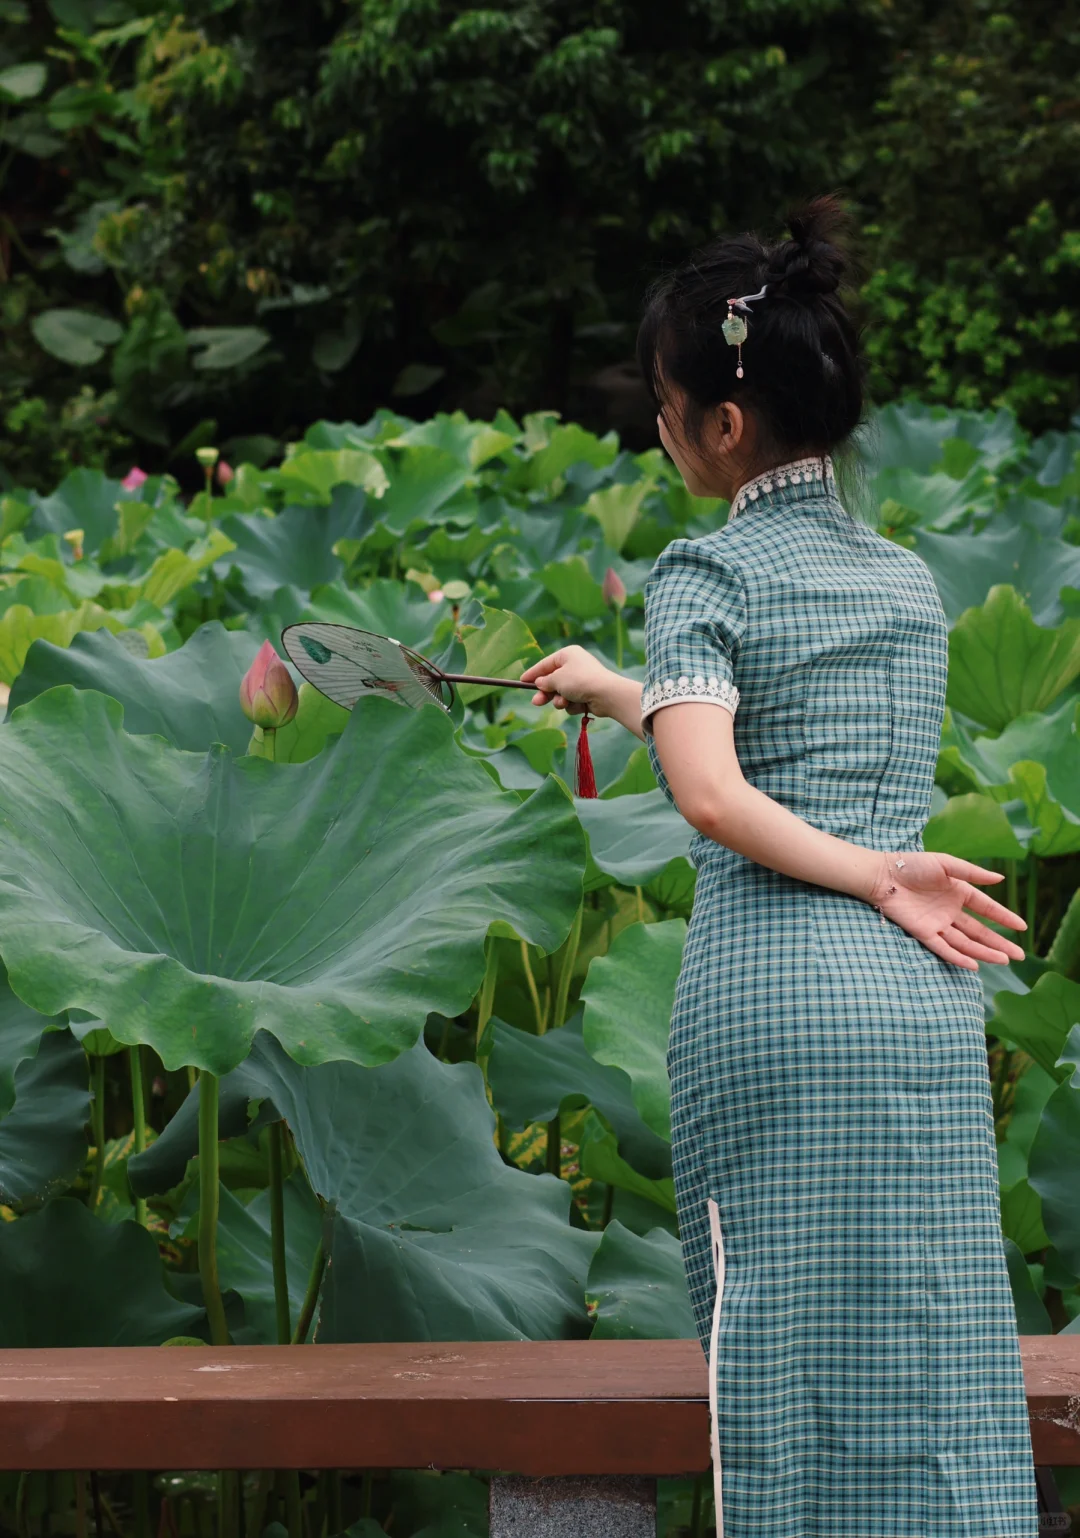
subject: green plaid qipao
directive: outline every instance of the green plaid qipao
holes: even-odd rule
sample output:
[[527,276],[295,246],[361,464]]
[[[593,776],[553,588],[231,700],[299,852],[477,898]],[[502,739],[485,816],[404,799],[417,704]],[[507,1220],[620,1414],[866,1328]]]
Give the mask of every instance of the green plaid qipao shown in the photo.
[[[668,1041],[675,1185],[687,1281],[702,1345],[709,1357],[719,1538],[1037,1538],[1037,1495],[1016,1323],[1000,1224],[997,1163],[980,976],[943,961],[859,899],[779,874],[699,835],[690,848],[699,878]],[[743,488],[725,527],[704,539],[677,539],[661,553],[647,585],[644,712],[693,699],[734,711],[735,746],[746,779],[815,826],[875,850],[922,849],[947,684],[946,621],[924,561],[853,519],[838,499],[829,461],[797,463]],[[649,757],[670,800],[650,732]]]

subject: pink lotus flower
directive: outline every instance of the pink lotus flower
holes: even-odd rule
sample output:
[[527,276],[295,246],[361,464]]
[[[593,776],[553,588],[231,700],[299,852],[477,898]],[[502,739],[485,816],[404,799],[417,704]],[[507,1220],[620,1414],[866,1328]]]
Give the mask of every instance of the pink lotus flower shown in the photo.
[[131,468],[121,482],[122,487],[129,491],[137,491],[148,478],[147,472],[136,466]]
[[623,582],[613,568],[609,567],[606,572],[602,585],[603,598],[606,603],[620,609],[624,606],[627,598],[627,590]]
[[216,474],[219,485],[223,487],[227,485],[234,477],[235,473],[231,466],[222,459],[216,466]]
[[273,730],[288,723],[295,716],[298,705],[298,694],[290,674],[270,642],[266,640],[260,649],[253,663],[242,680],[239,693],[241,706],[248,719],[264,730]]
[[445,595],[442,589],[437,588],[430,591],[427,596],[429,600],[434,603],[438,603],[444,600]]

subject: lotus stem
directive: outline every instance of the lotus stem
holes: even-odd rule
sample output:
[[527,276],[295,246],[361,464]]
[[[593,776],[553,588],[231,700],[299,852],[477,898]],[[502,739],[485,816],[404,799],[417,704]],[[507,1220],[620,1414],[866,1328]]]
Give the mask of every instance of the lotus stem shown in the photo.
[[94,1211],[99,1203],[104,1179],[106,1149],[105,1144],[105,1057],[96,1054],[91,1056],[91,1084],[92,1090],[91,1113],[91,1126],[95,1150],[89,1201],[90,1210]]
[[[129,1062],[134,1128],[134,1147],[136,1156],[145,1151],[146,1143],[145,1093],[141,1047],[136,1045],[129,1048]],[[147,1227],[147,1203],[145,1197],[135,1196],[135,1217],[140,1226]],[[145,1538],[140,1532],[137,1538]]]
[[1024,947],[1029,955],[1035,955],[1035,933],[1038,899],[1038,859],[1033,851],[1028,856],[1025,917],[1028,926],[1024,934]]
[[289,1538],[303,1538],[303,1524],[299,1472],[292,1469],[284,1474],[284,1486],[287,1526]]
[[146,1471],[135,1471],[132,1476],[133,1486],[133,1502],[136,1538],[151,1538],[149,1491],[149,1480]]
[[494,936],[488,936],[486,943],[486,961],[485,974],[478,998],[478,1009],[476,1033],[477,1056],[479,1061],[481,1039],[492,1013],[496,983],[498,974],[498,957],[497,944]]
[[531,964],[528,942],[521,940],[521,946],[522,962],[527,984],[534,1010],[537,1034],[544,1034],[546,1027],[546,1014],[542,1007],[537,985]]
[[321,1240],[315,1254],[298,1322],[292,1337],[292,1344],[301,1344],[305,1343],[318,1300],[326,1267],[326,1252]]
[[1015,912],[1018,908],[1019,902],[1018,870],[1018,862],[1014,859],[1005,859],[1006,893],[1005,901],[1007,906]]
[[240,1476],[236,1470],[219,1470],[218,1475],[218,1528],[219,1538],[237,1538],[239,1531]]
[[204,1301],[210,1325],[212,1344],[229,1345],[229,1334],[219,1282],[217,1256],[217,1231],[219,1207],[219,1079],[204,1069],[199,1078],[199,1165],[200,1199],[198,1241],[198,1261]]
[[576,963],[582,927],[584,904],[578,908],[565,945],[559,973],[553,1020],[554,1026],[559,1027],[565,1024],[571,980]]
[[287,1269],[283,1177],[283,1159],[284,1125],[280,1120],[271,1124],[269,1137],[271,1244],[277,1338],[279,1344],[290,1344],[292,1334]]
[[624,625],[621,610],[615,609],[615,616],[616,666],[620,671],[623,667],[624,649]]
[[1056,934],[1047,954],[1046,960],[1052,968],[1071,978],[1080,980],[1080,887],[1072,897],[1058,927]]
[[601,1224],[601,1229],[606,1229],[612,1218],[615,1191],[615,1187],[609,1183],[605,1193],[603,1210]]

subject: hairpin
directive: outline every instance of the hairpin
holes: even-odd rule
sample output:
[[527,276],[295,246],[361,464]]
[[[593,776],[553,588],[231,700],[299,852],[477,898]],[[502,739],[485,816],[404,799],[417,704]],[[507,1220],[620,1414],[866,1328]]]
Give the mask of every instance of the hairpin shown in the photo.
[[741,356],[741,347],[748,334],[748,324],[746,318],[733,312],[737,309],[747,311],[748,306],[766,295],[768,286],[766,283],[758,293],[728,300],[728,314],[722,325],[722,331],[727,343],[738,348],[738,356],[736,377],[742,380],[744,373]]

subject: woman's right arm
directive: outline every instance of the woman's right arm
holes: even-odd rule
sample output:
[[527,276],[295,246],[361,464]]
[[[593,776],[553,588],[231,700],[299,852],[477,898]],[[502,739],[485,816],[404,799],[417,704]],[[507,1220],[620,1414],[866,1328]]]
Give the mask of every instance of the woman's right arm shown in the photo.
[[572,645],[552,653],[521,674],[522,682],[537,682],[537,691],[531,702],[536,705],[551,704],[572,714],[582,714],[587,710],[592,716],[613,718],[640,739],[646,740],[641,721],[642,684],[610,670],[579,645]]

